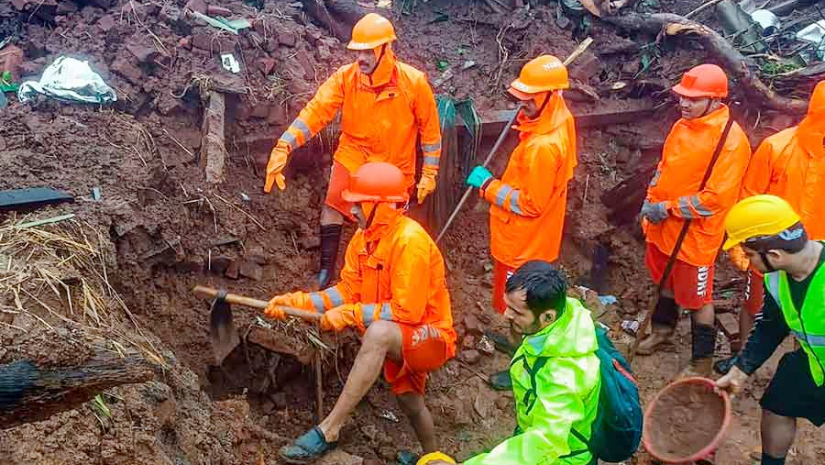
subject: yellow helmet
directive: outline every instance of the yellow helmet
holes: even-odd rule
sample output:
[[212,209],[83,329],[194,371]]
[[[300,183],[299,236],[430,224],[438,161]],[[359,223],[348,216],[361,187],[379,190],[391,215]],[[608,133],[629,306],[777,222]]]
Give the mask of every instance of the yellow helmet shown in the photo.
[[374,49],[382,45],[396,40],[394,28],[391,22],[382,16],[375,13],[368,13],[357,22],[353,28],[351,40],[346,47],[351,50],[369,50]]
[[447,455],[441,452],[433,452],[425,455],[421,457],[418,461],[416,465],[426,465],[435,460],[446,462],[452,464],[456,463],[454,459]]
[[731,209],[725,219],[725,228],[728,237],[722,249],[727,250],[750,239],[761,236],[773,236],[779,234],[800,221],[800,218],[788,202],[781,198],[773,195],[757,195],[741,200]]

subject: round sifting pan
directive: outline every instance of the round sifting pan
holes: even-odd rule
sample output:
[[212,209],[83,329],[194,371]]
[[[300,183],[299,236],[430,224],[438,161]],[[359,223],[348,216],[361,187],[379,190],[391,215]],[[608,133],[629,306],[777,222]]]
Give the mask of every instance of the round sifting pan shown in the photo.
[[714,382],[710,379],[694,377],[673,382],[660,391],[646,409],[644,419],[643,443],[646,449],[655,459],[668,464],[683,464],[706,458],[718,447],[731,420],[731,403],[727,393],[723,391],[716,392]]

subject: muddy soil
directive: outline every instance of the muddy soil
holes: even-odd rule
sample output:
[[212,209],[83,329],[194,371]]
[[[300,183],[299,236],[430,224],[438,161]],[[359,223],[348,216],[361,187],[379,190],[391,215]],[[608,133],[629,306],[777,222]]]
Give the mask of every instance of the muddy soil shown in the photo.
[[[234,37],[182,16],[185,1],[161,2],[122,0],[106,9],[90,6],[34,10],[34,1],[15,19],[17,39],[26,53],[21,75],[36,76],[61,53],[85,57],[119,93],[114,110],[46,101],[24,106],[13,100],[0,114],[0,189],[46,185],[74,193],[76,204],[42,211],[41,216],[70,212],[108,233],[116,258],[110,280],[171,365],[165,376],[150,383],[113,389],[103,394],[113,413],[101,421],[88,406],[0,433],[0,462],[50,464],[125,463],[277,463],[276,449],[314,424],[312,371],[295,356],[277,356],[253,344],[240,346],[220,368],[214,367],[208,339],[208,304],[190,295],[192,285],[204,284],[259,298],[309,287],[319,254],[318,219],[334,142],[331,131],[324,131],[310,146],[297,152],[287,169],[287,190],[270,195],[262,193],[262,172],[270,146],[325,77],[352,57],[340,52],[342,44],[305,16],[294,2],[267,0],[260,11],[238,0],[220,2],[237,16],[252,18],[253,30]],[[595,287],[620,299],[603,317],[620,345],[630,339],[618,329],[620,321],[647,310],[652,289],[643,267],[643,247],[636,227],[611,224],[600,197],[658,155],[640,140],[661,141],[676,115],[666,105],[647,121],[578,131],[579,165],[571,186],[561,263],[573,283]],[[527,58],[541,53],[568,54],[583,37],[556,25],[556,4],[492,16],[472,2],[433,1],[419,4],[414,15],[393,15],[399,34],[398,58],[426,71],[437,93],[473,98],[479,111],[513,107],[501,92]],[[430,377],[427,400],[445,451],[462,459],[490,447],[513,432],[513,395],[489,390],[481,378],[508,365],[504,354],[483,354],[473,366],[461,356]],[[490,310],[491,276],[486,205],[474,198],[458,218],[442,249],[452,268],[449,280],[461,350],[476,350],[484,329],[507,330],[503,321]],[[339,440],[343,451],[389,464],[400,449],[419,450],[415,436],[384,383],[380,381],[358,408]],[[654,40],[620,35],[596,21],[589,31],[597,42],[571,69],[575,87],[597,90],[640,71],[639,51],[604,53],[609,46]],[[201,148],[202,88],[216,85],[228,92],[226,181],[217,186],[206,185],[196,159]],[[734,404],[735,419],[718,463],[748,463],[747,455],[758,445],[759,398],[774,364],[756,374],[752,389]],[[684,322],[677,345],[669,351],[635,362],[644,400],[649,400],[686,362],[689,343]],[[354,335],[325,336],[323,340],[325,411],[329,412],[357,351]],[[683,70],[704,59],[700,50],[675,49],[664,52],[646,77],[671,84]],[[789,464],[813,463],[824,452],[821,433],[804,423]],[[573,111],[627,108],[631,96],[600,92],[598,102],[573,89],[569,94]],[[309,326],[292,321],[273,328],[285,347],[312,348]],[[254,310],[235,308],[236,325],[243,330],[266,324]],[[590,261],[599,247],[608,250],[603,281],[593,282]],[[222,69],[217,54],[232,51],[242,62],[244,71],[237,75]],[[634,98],[651,104],[665,103],[666,92]],[[685,11],[699,2],[662,2]],[[491,170],[501,173],[507,157],[498,156]],[[718,272],[719,286],[735,274]],[[94,186],[103,194],[98,202],[90,197]],[[3,24],[12,24],[8,13],[0,7]],[[632,463],[650,463],[641,451]],[[491,142],[485,140],[478,160],[484,157]]]
[[674,462],[692,456],[710,445],[720,432],[725,418],[725,400],[708,386],[697,384],[687,384],[674,387],[660,397],[655,408],[651,412],[646,426],[647,430],[659,432],[652,436],[651,446],[661,458],[672,457]]

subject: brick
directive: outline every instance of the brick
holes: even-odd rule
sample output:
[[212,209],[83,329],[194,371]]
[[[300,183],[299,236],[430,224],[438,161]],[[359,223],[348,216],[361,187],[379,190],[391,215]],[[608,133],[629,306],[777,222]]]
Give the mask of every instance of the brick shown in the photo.
[[140,43],[134,41],[126,42],[125,48],[141,63],[151,63],[159,55],[159,51],[152,45]]
[[472,349],[468,350],[463,350],[460,354],[461,359],[468,364],[473,365],[479,362],[481,358],[481,355],[479,351]]
[[203,14],[207,14],[208,7],[205,0],[191,0],[186,3],[184,9],[197,12]]
[[274,69],[276,62],[274,59],[267,57],[263,57],[256,60],[256,64],[258,68],[263,74],[264,76],[268,76],[272,71]]
[[232,15],[232,11],[227,8],[216,5],[208,5],[206,14],[213,17],[218,16],[228,17]]
[[98,20],[97,25],[103,32],[107,32],[115,27],[117,23],[113,15],[105,15]]
[[238,262],[232,260],[226,270],[225,276],[231,279],[238,280],[239,276],[240,267]]
[[280,31],[278,35],[278,40],[279,44],[290,47],[294,47],[297,42],[297,38],[295,33],[291,31]]
[[477,316],[469,312],[464,318],[464,324],[467,333],[479,336],[483,334],[483,327],[480,321]]
[[130,55],[121,53],[112,64],[110,70],[120,75],[134,85],[142,85],[144,80],[144,72],[132,61],[132,57]]
[[213,91],[210,95],[205,111],[202,132],[203,136],[200,163],[205,172],[206,182],[216,184],[222,182],[225,163],[226,150],[225,141],[225,98],[223,94]]
[[0,52],[0,72],[5,71],[9,71],[12,75],[14,81],[20,81],[20,68],[23,61],[24,53],[22,49],[14,45],[7,45]]
[[286,110],[284,107],[276,102],[273,102],[273,104],[269,106],[269,110],[266,119],[267,123],[274,125],[281,126],[285,125],[288,121]]
[[233,262],[231,258],[224,256],[220,256],[214,257],[214,255],[211,259],[211,264],[206,265],[211,268],[208,270],[217,274],[224,274]]
[[258,264],[251,260],[244,260],[240,262],[239,271],[240,275],[251,279],[255,281],[260,281],[263,277],[263,268]]

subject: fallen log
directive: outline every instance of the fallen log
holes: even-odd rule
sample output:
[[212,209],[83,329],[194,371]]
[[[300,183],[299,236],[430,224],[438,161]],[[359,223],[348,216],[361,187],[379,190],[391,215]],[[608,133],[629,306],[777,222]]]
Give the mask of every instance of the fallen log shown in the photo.
[[753,103],[774,110],[801,115],[807,113],[808,101],[781,96],[760,80],[757,70],[759,68],[753,59],[746,57],[740,53],[722,36],[710,28],[699,23],[674,14],[664,13],[645,15],[630,13],[625,15],[604,17],[601,19],[625,30],[665,36],[684,36],[697,39],[703,47],[738,83],[746,95]]
[[351,30],[355,23],[368,12],[366,9],[353,0],[302,0],[303,5],[310,17],[328,27],[331,33],[343,42],[348,42],[351,37]]
[[110,352],[98,351],[81,365],[68,367],[42,367],[29,360],[20,360],[0,365],[0,429],[6,429],[27,423],[44,420],[57,413],[73,409],[86,402],[107,389],[126,384],[146,382],[154,377],[154,372],[150,364],[141,355],[129,355],[122,357]]

